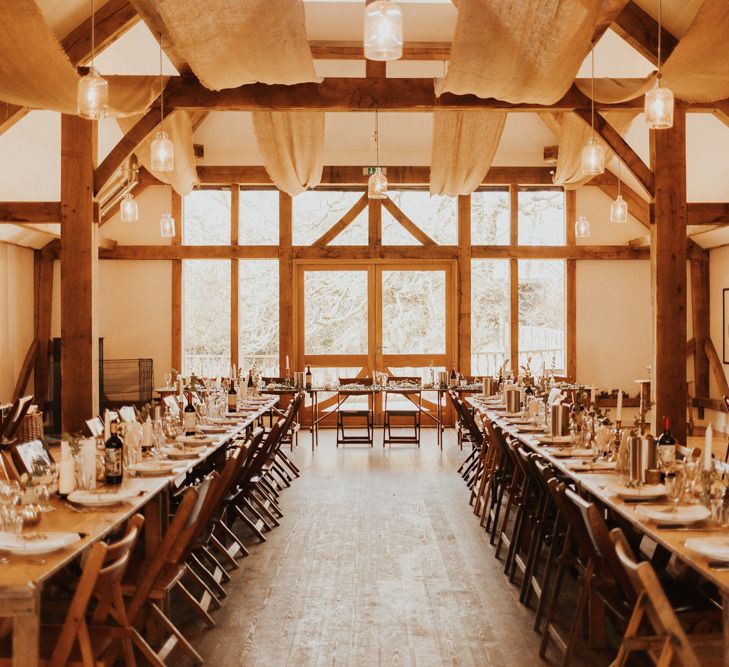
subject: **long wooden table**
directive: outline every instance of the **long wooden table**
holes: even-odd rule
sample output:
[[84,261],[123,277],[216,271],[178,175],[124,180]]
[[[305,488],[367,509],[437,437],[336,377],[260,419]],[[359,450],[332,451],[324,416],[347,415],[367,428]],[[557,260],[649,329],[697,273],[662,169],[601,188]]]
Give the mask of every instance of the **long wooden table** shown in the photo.
[[224,459],[227,445],[257,422],[262,415],[269,411],[276,399],[263,403],[224,434],[210,436],[214,441],[197,460],[182,460],[170,475],[150,477],[127,477],[123,484],[138,491],[138,495],[113,508],[87,508],[71,509],[67,503],[55,496],[50,500],[55,510],[42,514],[41,523],[28,531],[51,531],[78,532],[82,538],[63,550],[41,557],[33,557],[9,555],[9,565],[0,565],[0,616],[11,618],[13,622],[13,666],[18,667],[36,667],[39,663],[39,647],[41,592],[45,582],[79,556],[92,544],[103,539],[118,528],[134,514],[141,511],[145,517],[144,533],[147,557],[153,554],[162,538],[167,524],[169,491],[182,486],[191,472],[204,462],[211,463],[217,458]]
[[620,475],[614,471],[586,472],[578,472],[570,468],[570,461],[574,465],[575,461],[550,455],[548,448],[538,442],[539,435],[528,434],[519,432],[518,427],[499,415],[496,411],[488,407],[480,397],[469,397],[468,402],[475,408],[483,412],[509,434],[550,462],[551,465],[573,481],[579,489],[594,498],[597,502],[623,517],[636,529],[667,550],[706,579],[716,585],[722,596],[724,644],[724,666],[729,667],[729,571],[714,570],[708,566],[711,559],[688,549],[685,545],[686,540],[693,537],[705,537],[709,535],[729,535],[729,528],[717,527],[715,531],[695,530],[658,529],[656,523],[642,517],[636,510],[641,505],[627,503],[609,490],[611,485],[620,479]]

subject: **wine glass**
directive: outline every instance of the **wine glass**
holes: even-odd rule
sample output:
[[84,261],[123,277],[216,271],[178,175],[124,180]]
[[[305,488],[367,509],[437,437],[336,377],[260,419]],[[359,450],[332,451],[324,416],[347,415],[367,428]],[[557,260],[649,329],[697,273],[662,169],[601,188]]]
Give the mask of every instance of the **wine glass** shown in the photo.
[[683,494],[685,478],[680,470],[675,470],[667,473],[665,477],[665,484],[667,499],[675,506],[680,502]]
[[166,388],[170,388],[171,387],[172,373],[168,371],[165,375],[165,378]]

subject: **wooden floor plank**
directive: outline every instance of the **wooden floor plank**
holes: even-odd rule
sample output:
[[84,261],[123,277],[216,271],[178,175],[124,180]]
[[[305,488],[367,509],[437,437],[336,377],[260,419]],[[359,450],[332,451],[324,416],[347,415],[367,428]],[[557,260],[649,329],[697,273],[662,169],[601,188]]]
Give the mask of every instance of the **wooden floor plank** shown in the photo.
[[[464,455],[455,445],[452,434],[446,434],[444,451],[437,450],[434,433],[425,430],[422,448],[335,448],[333,433],[322,431],[318,450],[311,453],[307,435],[302,434],[292,458],[303,474],[282,496],[282,525],[267,535],[267,543],[255,544],[228,586],[229,596],[215,616],[217,627],[196,636],[194,642],[208,664],[261,666],[378,665],[533,667],[545,663],[538,658],[539,636],[532,629],[532,612],[519,605],[517,588],[508,583],[483,530],[468,506],[468,493],[456,470]],[[574,663],[596,666],[608,663],[589,654]]]

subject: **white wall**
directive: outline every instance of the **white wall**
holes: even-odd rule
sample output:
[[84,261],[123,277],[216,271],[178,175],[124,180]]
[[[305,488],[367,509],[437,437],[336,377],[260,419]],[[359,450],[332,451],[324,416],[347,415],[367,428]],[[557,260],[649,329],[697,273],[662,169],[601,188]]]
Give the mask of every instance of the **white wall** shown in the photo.
[[0,243],[0,403],[9,402],[26,354],[34,336],[34,250]]

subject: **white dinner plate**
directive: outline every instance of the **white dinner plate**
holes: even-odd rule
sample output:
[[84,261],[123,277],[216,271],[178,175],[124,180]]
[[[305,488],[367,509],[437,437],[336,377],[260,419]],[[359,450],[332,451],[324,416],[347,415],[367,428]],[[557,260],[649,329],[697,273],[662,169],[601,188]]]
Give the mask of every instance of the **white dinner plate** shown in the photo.
[[606,471],[608,472],[616,469],[616,462],[600,461],[595,462],[580,460],[575,460],[572,462],[567,462],[566,464],[569,469],[574,472]]
[[152,460],[139,463],[129,467],[129,470],[134,473],[144,476],[166,475],[172,473],[174,469],[180,465],[178,462],[168,461]]
[[636,513],[646,518],[658,523],[669,524],[689,524],[707,519],[711,514],[709,509],[701,505],[690,505],[686,506],[665,506],[637,507]]
[[585,448],[554,447],[547,449],[548,454],[556,458],[570,458],[574,459],[583,458],[592,458],[594,454],[593,450]]
[[68,500],[73,503],[93,507],[102,507],[114,505],[127,500],[133,497],[139,493],[139,489],[127,488],[119,488],[115,489],[103,487],[93,490],[76,490],[68,495]]
[[616,495],[624,499],[649,499],[658,498],[665,495],[666,491],[665,486],[661,484],[655,485],[650,485],[646,484],[635,487],[630,487],[623,484],[610,485],[609,490]]
[[185,447],[184,448],[170,447],[166,447],[162,449],[162,454],[167,458],[171,460],[190,460],[199,458],[201,451],[198,447],[194,449]]
[[30,533],[13,534],[5,532],[0,532],[0,550],[9,552],[14,554],[31,556],[51,553],[60,550],[82,538],[75,532],[41,532],[35,531]]
[[721,560],[729,560],[729,537],[725,536],[717,536],[715,537],[697,537],[687,539],[685,543],[686,547],[700,554],[709,558]]
[[209,425],[202,425],[197,427],[202,433],[209,434],[222,434],[227,433],[229,429],[227,429],[221,426]]
[[538,440],[540,444],[545,444],[549,445],[554,444],[566,444],[571,442],[571,438],[570,434],[565,436],[547,436],[539,437]]
[[176,441],[189,447],[203,447],[214,443],[214,439],[210,438],[198,436],[177,436]]

